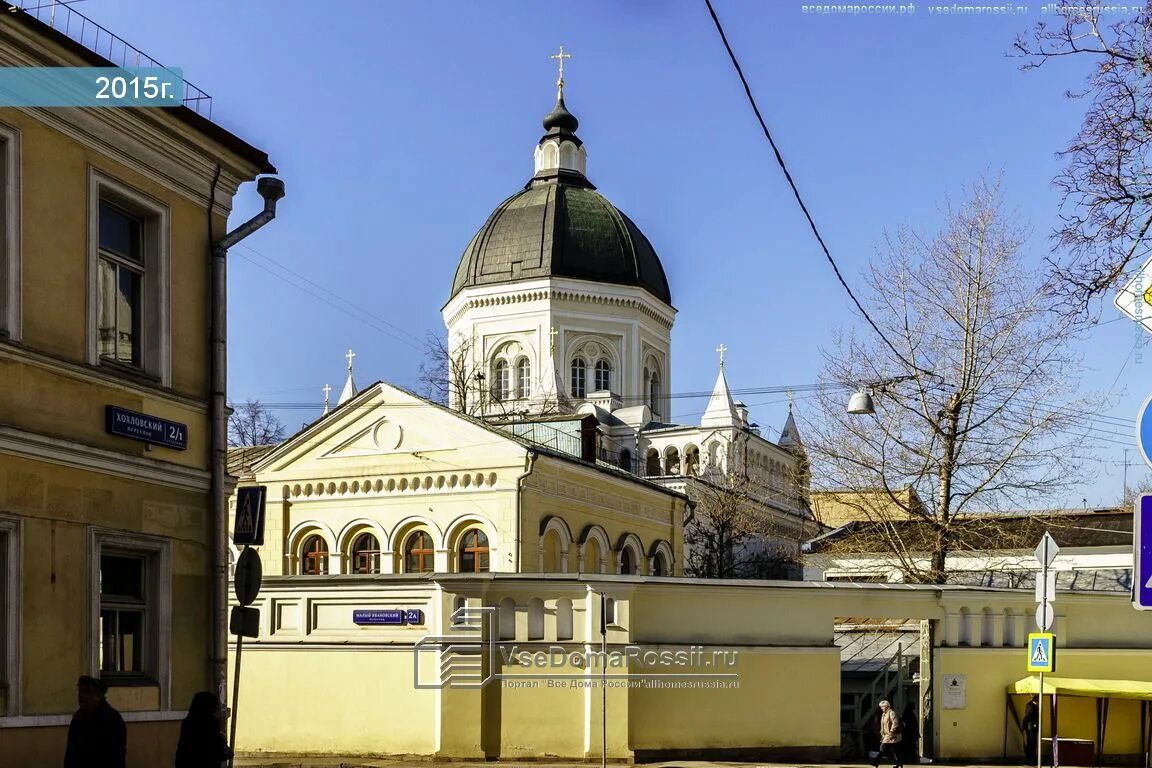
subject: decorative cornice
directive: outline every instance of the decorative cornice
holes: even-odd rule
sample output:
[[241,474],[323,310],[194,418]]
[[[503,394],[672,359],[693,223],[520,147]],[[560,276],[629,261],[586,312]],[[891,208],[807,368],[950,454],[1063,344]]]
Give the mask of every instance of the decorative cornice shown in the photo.
[[187,490],[207,492],[210,488],[210,475],[208,471],[194,469],[155,460],[136,457],[69,441],[40,435],[9,427],[0,426],[0,452],[27,458],[41,460],[78,469]]
[[324,501],[330,499],[362,499],[392,496],[407,496],[429,493],[457,493],[473,491],[511,490],[501,484],[495,472],[463,472],[432,475],[400,473],[391,477],[382,476],[363,480],[343,481],[324,481],[284,483],[282,487],[282,499],[298,503],[302,501]]
[[673,323],[672,317],[653,308],[649,303],[634,297],[604,295],[586,291],[549,287],[467,298],[460,302],[459,308],[447,319],[447,325],[454,325],[468,310],[541,301],[557,300],[622,307],[639,310],[667,330],[671,330]]

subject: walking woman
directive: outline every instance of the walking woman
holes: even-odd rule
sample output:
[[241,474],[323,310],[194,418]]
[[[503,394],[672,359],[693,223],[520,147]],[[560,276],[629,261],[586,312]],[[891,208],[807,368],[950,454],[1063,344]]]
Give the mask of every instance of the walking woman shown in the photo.
[[219,718],[222,713],[220,703],[215,694],[207,691],[202,691],[195,694],[189,708],[188,713],[182,724],[175,760],[175,768],[220,768],[221,764],[232,756],[220,728]]

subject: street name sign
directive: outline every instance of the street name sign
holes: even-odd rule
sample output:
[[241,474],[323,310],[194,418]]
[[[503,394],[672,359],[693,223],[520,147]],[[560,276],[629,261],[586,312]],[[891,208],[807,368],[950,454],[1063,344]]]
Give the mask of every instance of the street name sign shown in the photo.
[[264,537],[265,486],[238,487],[233,538],[234,544],[239,545],[262,546]]
[[110,434],[176,450],[186,450],[188,437],[186,424],[163,419],[109,404],[105,409],[105,430]]
[[1030,633],[1028,637],[1028,654],[1027,671],[1032,672],[1050,673],[1054,671],[1054,636],[1049,633]]
[[1145,494],[1138,499],[1135,510],[1134,533],[1133,605],[1138,610],[1152,610],[1152,495]]

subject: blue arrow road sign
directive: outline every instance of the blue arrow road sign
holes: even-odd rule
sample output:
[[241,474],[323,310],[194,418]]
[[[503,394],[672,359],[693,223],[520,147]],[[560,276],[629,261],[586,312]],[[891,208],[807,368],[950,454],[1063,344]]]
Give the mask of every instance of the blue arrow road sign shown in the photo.
[[1142,456],[1148,466],[1152,468],[1152,395],[1144,403],[1139,412],[1137,420],[1137,443]]
[[1133,578],[1133,604],[1137,610],[1152,610],[1152,495],[1145,494],[1140,497],[1135,513],[1134,525]]

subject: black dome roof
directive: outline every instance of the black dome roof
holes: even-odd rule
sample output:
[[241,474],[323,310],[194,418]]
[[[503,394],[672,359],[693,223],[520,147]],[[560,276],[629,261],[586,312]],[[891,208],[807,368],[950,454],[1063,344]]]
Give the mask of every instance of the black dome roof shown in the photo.
[[607,283],[641,287],[666,304],[671,305],[670,289],[660,260],[648,240],[634,223],[601,195],[579,174],[561,172],[550,179],[533,181],[522,191],[506,200],[494,211],[463,253],[453,282],[452,296],[467,287],[497,284],[546,277],[564,277]]

